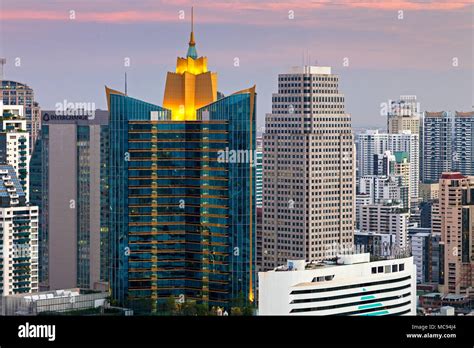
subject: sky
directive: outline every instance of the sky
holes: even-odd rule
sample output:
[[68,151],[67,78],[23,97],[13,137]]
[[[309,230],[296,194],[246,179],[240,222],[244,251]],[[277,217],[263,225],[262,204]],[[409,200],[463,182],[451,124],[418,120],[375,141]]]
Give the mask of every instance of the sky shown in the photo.
[[340,90],[346,95],[346,112],[351,113],[354,127],[383,127],[387,122],[381,114],[381,105],[402,95],[417,95],[422,111],[458,110],[471,111],[474,104],[474,73],[473,52],[474,6],[472,0],[432,0],[355,1],[351,0],[287,1],[249,0],[233,1],[211,0],[194,1],[122,0],[0,0],[0,57],[7,57],[4,78],[26,83],[35,90],[36,98],[43,109],[54,109],[56,103],[71,102],[94,103],[97,108],[106,109],[104,85],[120,90],[124,90],[124,72],[128,77],[128,94],[133,97],[161,105],[167,71],[174,71],[177,56],[185,56],[190,33],[190,7],[194,6],[196,48],[199,55],[208,56],[208,68],[219,73],[219,90],[226,95],[256,84],[258,125],[263,127],[265,114],[271,111],[271,95],[277,91],[277,74],[288,72],[292,66],[306,64],[328,66],[340,77]]

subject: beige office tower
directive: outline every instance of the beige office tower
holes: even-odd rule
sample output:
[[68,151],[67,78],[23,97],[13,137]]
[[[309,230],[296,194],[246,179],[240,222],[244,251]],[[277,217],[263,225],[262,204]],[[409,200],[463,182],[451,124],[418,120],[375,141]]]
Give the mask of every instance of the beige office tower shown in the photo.
[[350,116],[344,112],[344,95],[339,92],[339,77],[331,73],[331,67],[305,66],[293,68],[290,73],[280,74],[278,80],[278,92],[272,95],[272,113],[266,115],[266,124],[263,139],[263,215],[262,219],[263,239],[263,269],[271,269],[285,263],[288,259],[322,260],[334,254],[352,248],[353,244],[355,185],[354,147]]
[[444,293],[467,294],[474,295],[474,289],[474,176],[465,176],[458,172],[451,172],[449,173],[443,173],[440,180],[439,206],[435,212],[437,221],[440,221],[441,239],[440,246],[441,251],[440,269],[441,267],[440,284],[440,291]]
[[412,134],[420,134],[420,115],[419,104],[415,95],[402,95],[399,100],[390,102],[388,113],[387,122],[388,134],[397,134],[406,131],[411,131]]

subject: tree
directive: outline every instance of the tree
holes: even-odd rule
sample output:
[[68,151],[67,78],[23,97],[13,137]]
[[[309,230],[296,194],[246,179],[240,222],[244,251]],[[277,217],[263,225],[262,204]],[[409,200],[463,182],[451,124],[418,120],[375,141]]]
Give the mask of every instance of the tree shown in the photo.
[[196,307],[196,314],[199,316],[209,316],[211,313],[207,305],[203,304],[197,304]]
[[240,292],[238,297],[231,300],[231,315],[236,315],[253,316],[255,313],[255,305],[247,299],[245,297],[243,293],[244,292]]
[[171,295],[170,296],[166,301],[164,305],[164,311],[165,315],[174,315],[177,309],[175,297]]
[[243,314],[242,309],[239,307],[231,307],[231,315],[234,316],[242,316]]
[[181,314],[187,316],[193,316],[197,315],[197,309],[196,302],[194,301],[187,301],[182,305],[181,310]]

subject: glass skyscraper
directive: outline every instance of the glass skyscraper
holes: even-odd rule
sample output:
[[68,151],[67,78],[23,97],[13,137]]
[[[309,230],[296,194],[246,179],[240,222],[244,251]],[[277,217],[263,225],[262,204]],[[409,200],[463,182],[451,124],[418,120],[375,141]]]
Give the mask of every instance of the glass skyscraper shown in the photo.
[[198,57],[192,32],[187,58],[178,58],[176,73],[168,73],[163,107],[147,103],[106,87],[110,116],[110,153],[108,171],[109,185],[110,281],[112,298],[129,307],[144,300],[151,302],[151,311],[160,310],[159,305],[171,297],[210,306],[230,307],[233,300],[244,299],[247,304],[253,302],[255,290],[255,164],[255,87],[218,99],[217,74],[207,71],[207,57]]

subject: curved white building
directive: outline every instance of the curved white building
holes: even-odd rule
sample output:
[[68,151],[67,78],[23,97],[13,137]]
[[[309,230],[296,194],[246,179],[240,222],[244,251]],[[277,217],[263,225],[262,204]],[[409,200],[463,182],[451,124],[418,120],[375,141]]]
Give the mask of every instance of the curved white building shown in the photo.
[[411,257],[370,262],[370,254],[341,255],[336,262],[332,263],[308,264],[304,260],[288,261],[288,265],[271,271],[259,273],[259,315],[350,315],[365,316],[388,315],[416,315],[416,268]]

